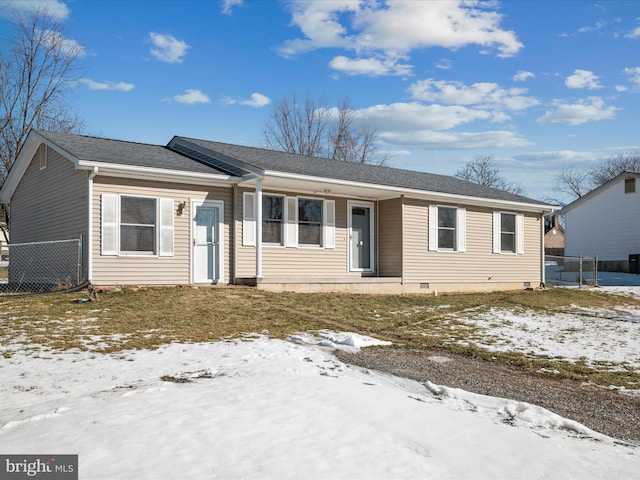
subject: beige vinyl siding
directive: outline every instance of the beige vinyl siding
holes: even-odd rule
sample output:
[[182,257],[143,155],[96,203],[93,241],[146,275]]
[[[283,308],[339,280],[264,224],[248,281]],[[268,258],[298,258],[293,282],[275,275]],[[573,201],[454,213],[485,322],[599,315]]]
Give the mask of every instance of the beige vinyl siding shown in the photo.
[[[83,256],[84,273],[86,279],[87,255],[88,248],[86,244],[88,229],[88,198],[89,182],[87,172],[75,170],[74,164],[43,144],[36,152],[25,172],[11,200],[10,209],[10,238],[12,243],[38,242],[56,240],[78,239],[82,237],[85,241]],[[40,149],[46,149],[47,161],[46,168],[40,169]]]
[[[263,277],[307,277],[311,280],[315,277],[349,276],[360,277],[360,272],[348,273],[347,238],[347,199],[325,197],[324,200],[335,200],[335,248],[303,247],[263,246]],[[255,277],[255,270],[256,250],[254,246],[242,246],[242,191],[253,192],[253,190],[238,190],[236,220],[237,277]],[[285,192],[274,192],[265,190],[262,195],[285,195]],[[300,195],[311,199],[315,196]],[[296,196],[295,194],[287,193],[286,195]]]
[[466,208],[466,252],[437,252],[428,250],[428,202],[406,198],[404,210],[404,278],[406,282],[443,283],[510,283],[531,282],[531,286],[537,286],[541,280],[541,218],[536,214],[524,214],[524,254],[493,254],[493,210],[465,205],[450,205]]
[[378,218],[376,223],[379,228],[378,239],[378,250],[379,272],[380,276],[387,277],[400,277],[402,274],[402,266],[403,244],[402,239],[403,219],[402,214],[403,202],[403,198],[395,199],[378,202]]
[[[229,282],[231,273],[230,258],[232,211],[232,189],[228,187],[204,187],[139,180],[96,176],[94,180],[93,197],[93,283],[105,285],[135,284],[152,285],[191,284],[191,200],[215,200],[224,202],[224,254],[223,265],[225,282]],[[173,256],[105,256],[101,255],[101,197],[103,193],[172,199],[174,203],[174,245]],[[182,214],[178,216],[178,204],[185,202]]]

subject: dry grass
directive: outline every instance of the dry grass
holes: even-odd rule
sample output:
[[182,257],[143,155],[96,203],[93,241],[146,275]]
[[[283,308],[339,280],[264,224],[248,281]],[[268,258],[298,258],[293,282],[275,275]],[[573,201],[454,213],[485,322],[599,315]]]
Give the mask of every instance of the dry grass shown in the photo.
[[281,338],[291,333],[324,329],[353,331],[393,341],[398,348],[444,349],[482,358],[490,358],[530,368],[543,368],[559,370],[562,376],[594,381],[598,383],[631,386],[640,381],[640,372],[614,373],[574,363],[512,353],[497,355],[472,345],[461,345],[460,341],[473,337],[473,328],[455,318],[459,315],[495,308],[511,309],[518,308],[548,313],[558,309],[566,311],[577,308],[613,308],[625,304],[640,308],[640,301],[601,293],[596,290],[558,289],[530,292],[506,292],[431,296],[417,295],[378,295],[263,293],[251,288],[233,287],[199,288],[174,288],[124,289],[117,292],[102,294],[97,302],[86,302],[86,293],[58,294],[20,298],[6,298],[0,302],[0,353],[9,358],[17,350],[38,352],[43,348],[54,352],[71,349],[108,353],[129,349],[152,348],[171,342],[203,342],[242,337],[256,333]]

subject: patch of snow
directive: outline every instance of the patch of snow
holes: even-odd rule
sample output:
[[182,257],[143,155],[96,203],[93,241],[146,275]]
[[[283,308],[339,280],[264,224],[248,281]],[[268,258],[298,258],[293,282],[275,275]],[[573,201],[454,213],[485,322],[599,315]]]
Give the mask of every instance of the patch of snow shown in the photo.
[[493,308],[486,312],[476,312],[471,316],[464,316],[457,318],[477,330],[473,339],[473,344],[491,351],[506,352],[510,351],[573,361],[585,361],[588,366],[598,364],[599,369],[622,370],[628,369],[640,370],[640,312],[628,310],[620,312],[589,310],[590,315],[570,313],[558,313],[554,315],[545,315],[534,312],[517,312]]
[[[48,360],[20,352],[0,364],[0,443],[3,453],[78,453],[80,477],[93,479],[250,478],[272,479],[503,478],[515,479],[636,478],[640,464],[640,448],[624,445],[541,408],[521,402],[495,398],[347,366],[335,359],[327,349],[311,345],[257,337],[251,340],[200,344],[171,344],[152,350],[131,351],[114,355],[87,352],[61,353]],[[344,333],[323,338],[326,342],[366,343]]]
[[379,340],[368,336],[350,332],[337,332],[326,330],[317,331],[317,336],[306,332],[290,335],[287,337],[291,340],[300,343],[310,345],[315,345],[328,348],[348,351],[354,353],[360,351],[361,348],[372,346],[387,346],[392,344],[392,342]]

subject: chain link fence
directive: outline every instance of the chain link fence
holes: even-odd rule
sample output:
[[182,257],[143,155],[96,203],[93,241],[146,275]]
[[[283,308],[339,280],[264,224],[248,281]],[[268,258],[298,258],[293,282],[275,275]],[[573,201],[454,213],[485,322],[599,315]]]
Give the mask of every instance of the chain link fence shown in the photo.
[[589,257],[585,256],[573,257],[567,256],[545,255],[545,276],[546,284],[557,286],[597,286],[598,262],[597,257]]
[[82,251],[82,239],[65,240],[2,245],[0,249],[0,294],[14,294],[45,293],[68,290],[83,284]]

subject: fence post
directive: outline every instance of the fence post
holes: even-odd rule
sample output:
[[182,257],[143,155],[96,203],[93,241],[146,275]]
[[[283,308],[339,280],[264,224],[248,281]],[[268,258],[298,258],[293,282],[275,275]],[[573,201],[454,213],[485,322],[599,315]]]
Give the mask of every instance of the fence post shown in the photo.
[[597,254],[594,258],[594,279],[593,286],[598,286],[598,258]]
[[83,248],[83,234],[81,234],[79,239],[78,242],[78,261],[77,280],[76,285],[80,285],[82,278],[82,270]]
[[583,283],[583,257],[581,254],[579,257],[579,288],[581,288]]

